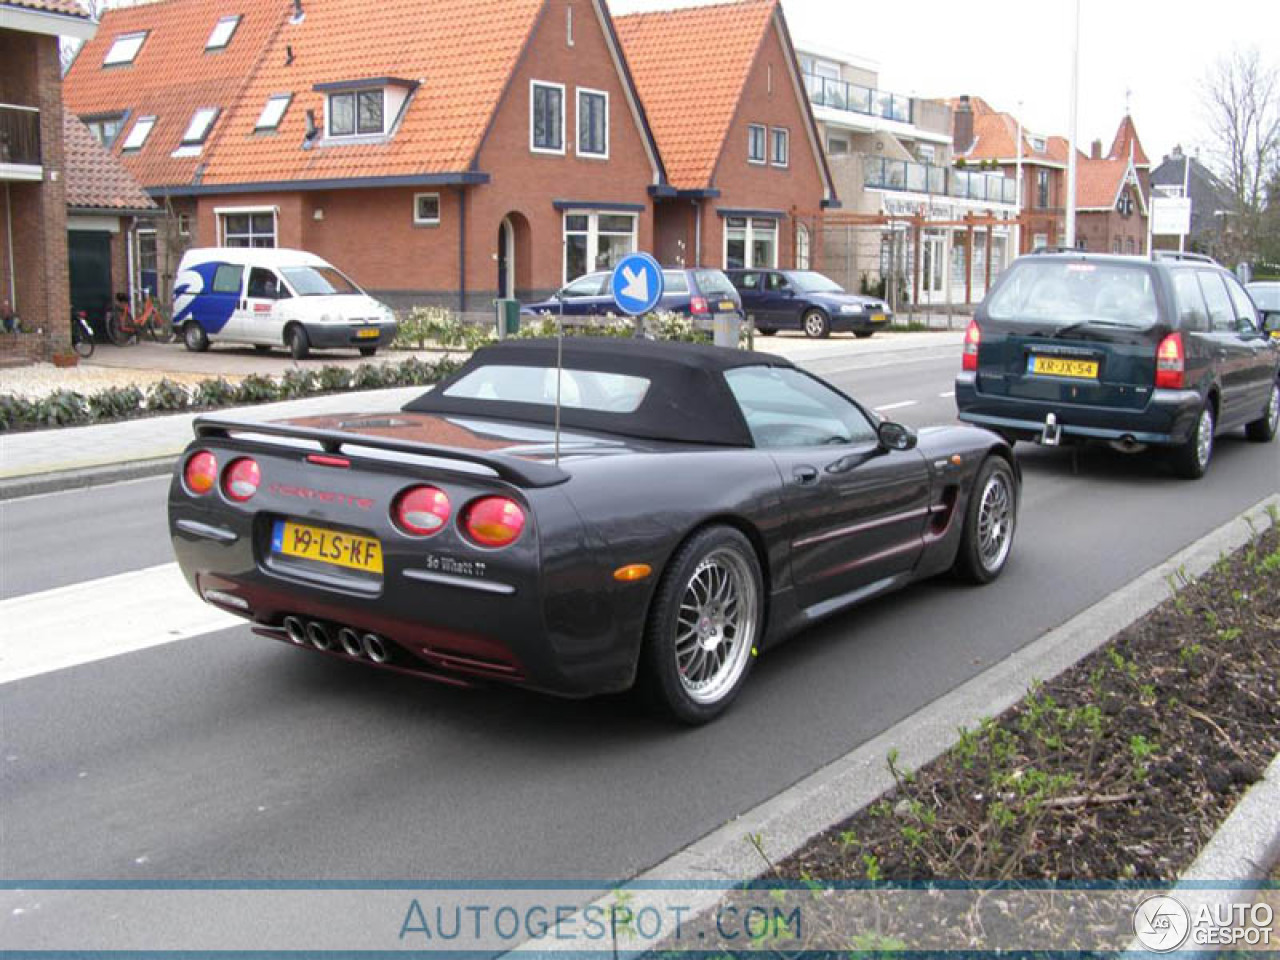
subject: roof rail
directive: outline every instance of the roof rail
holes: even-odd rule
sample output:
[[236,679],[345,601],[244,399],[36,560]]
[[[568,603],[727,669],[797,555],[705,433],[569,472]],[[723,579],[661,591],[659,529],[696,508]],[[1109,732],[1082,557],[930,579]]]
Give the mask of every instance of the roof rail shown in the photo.
[[1077,248],[1054,245],[1045,245],[1036,247],[1031,251],[1032,255],[1074,253],[1081,254],[1088,251]]
[[1166,250],[1153,250],[1151,256],[1152,260],[1167,260],[1195,262],[1219,265],[1212,257],[1203,254]]

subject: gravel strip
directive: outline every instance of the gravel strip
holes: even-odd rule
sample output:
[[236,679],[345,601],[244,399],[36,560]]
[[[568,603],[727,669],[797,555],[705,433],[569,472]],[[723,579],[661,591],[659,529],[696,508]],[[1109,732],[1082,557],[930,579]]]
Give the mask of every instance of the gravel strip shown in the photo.
[[[87,396],[110,388],[132,385],[145,388],[163,379],[186,385],[194,385],[211,378],[208,374],[150,370],[126,369],[82,364],[68,368],[60,368],[48,363],[39,363],[25,366],[0,369],[0,394],[13,394],[32,400],[40,399],[62,389],[71,390]],[[225,376],[229,383],[237,383],[243,378],[236,376]]]

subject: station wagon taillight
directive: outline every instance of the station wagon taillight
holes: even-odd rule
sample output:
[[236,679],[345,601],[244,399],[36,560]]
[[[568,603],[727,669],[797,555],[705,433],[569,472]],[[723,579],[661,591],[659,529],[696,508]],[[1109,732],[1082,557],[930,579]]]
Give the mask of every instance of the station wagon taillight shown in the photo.
[[443,491],[431,486],[420,486],[408,489],[399,495],[393,505],[392,518],[401,531],[412,536],[432,536],[446,525],[451,515],[451,505],[448,497]]
[[978,367],[978,357],[981,338],[981,331],[976,321],[971,319],[966,330],[962,356],[962,370],[967,371],[976,371]]
[[708,300],[702,296],[692,296],[690,309],[692,314],[697,315],[707,315],[710,311]]
[[514,543],[522,534],[526,521],[525,513],[520,505],[506,497],[487,497],[475,501],[468,506],[463,517],[463,528],[468,538],[481,547],[500,548]]
[[250,458],[241,458],[234,461],[227,467],[223,479],[223,491],[230,500],[240,503],[246,502],[256,494],[261,482],[261,471],[257,462]]
[[216,487],[218,466],[216,458],[210,451],[199,451],[188,459],[184,468],[183,476],[185,485],[189,493],[196,496],[205,496]]
[[1155,384],[1156,388],[1175,389],[1183,389],[1185,385],[1185,356],[1182,336],[1180,332],[1175,332],[1166,336],[1161,342],[1157,350]]

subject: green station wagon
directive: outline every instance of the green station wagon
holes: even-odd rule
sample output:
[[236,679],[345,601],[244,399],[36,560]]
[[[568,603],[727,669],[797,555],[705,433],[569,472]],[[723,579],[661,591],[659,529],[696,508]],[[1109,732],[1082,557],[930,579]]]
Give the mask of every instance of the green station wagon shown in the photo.
[[1203,475],[1209,464],[1216,434],[1243,427],[1252,441],[1270,442],[1280,425],[1280,345],[1266,337],[1255,305],[1235,276],[1206,257],[1157,254],[1155,260],[1064,251],[1024,256],[1014,263],[977,310],[966,334],[962,367],[955,384],[959,419],[990,428],[1013,440],[1030,440],[1048,445],[1098,440],[1133,453],[1153,446],[1167,451],[1177,472],[1192,479]]

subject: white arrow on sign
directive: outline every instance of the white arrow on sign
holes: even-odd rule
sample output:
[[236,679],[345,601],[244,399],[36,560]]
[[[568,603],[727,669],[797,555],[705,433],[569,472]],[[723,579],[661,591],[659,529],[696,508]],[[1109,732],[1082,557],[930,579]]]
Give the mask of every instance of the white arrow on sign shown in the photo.
[[637,272],[628,267],[624,267],[622,273],[626,282],[621,292],[624,297],[633,299],[642,303],[648,301],[648,273],[642,269]]

